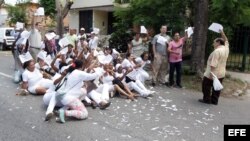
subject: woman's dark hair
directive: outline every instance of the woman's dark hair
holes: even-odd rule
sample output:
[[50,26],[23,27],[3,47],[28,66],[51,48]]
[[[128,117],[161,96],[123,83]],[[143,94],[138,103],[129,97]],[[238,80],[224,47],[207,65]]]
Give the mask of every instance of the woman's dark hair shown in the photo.
[[68,73],[70,73],[74,71],[76,69],[82,68],[83,66],[83,61],[81,60],[77,60],[79,59],[75,60],[72,64],[68,69]]
[[105,50],[110,50],[110,54],[114,53],[113,52],[113,50],[111,48],[107,47],[105,47]]
[[23,65],[23,69],[26,69],[30,64],[33,60],[32,60],[25,62]]
[[61,70],[61,68],[68,65],[67,63],[61,62],[59,65],[59,70]]
[[223,39],[222,38],[218,38],[214,40],[216,41],[215,42],[219,43],[221,45],[225,45],[225,43]]
[[143,59],[145,55],[146,54],[150,54],[146,51],[144,51],[141,55],[140,57]]

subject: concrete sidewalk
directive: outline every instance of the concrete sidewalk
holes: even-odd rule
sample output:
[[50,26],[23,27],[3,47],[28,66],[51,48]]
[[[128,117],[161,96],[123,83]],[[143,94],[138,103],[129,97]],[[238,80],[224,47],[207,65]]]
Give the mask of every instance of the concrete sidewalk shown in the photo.
[[227,75],[228,73],[232,78],[236,78],[241,80],[244,81],[245,81],[250,84],[250,74],[246,73],[235,72],[231,71],[227,71]]

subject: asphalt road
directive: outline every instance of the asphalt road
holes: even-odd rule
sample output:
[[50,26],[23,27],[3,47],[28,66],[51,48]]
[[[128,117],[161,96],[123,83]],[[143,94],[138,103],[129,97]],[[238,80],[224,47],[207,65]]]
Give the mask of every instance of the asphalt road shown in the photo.
[[88,108],[89,114],[89,119],[80,121],[76,120],[69,120],[64,124],[56,123],[55,118],[48,122],[44,122],[45,110],[42,100],[42,96],[16,96],[18,85],[14,83],[11,78],[13,74],[13,60],[10,52],[0,52],[0,141],[89,141],[121,141],[125,140],[134,141],[209,141],[223,141],[224,124],[250,124],[249,108],[250,104],[249,97],[243,100],[228,98],[221,98],[218,106],[212,105],[206,105],[198,102],[197,100],[202,97],[201,93],[183,89],[168,88],[164,86],[152,88],[156,91],[154,97],[147,99],[140,98],[136,101],[131,101],[120,98],[115,98],[111,99],[112,104],[108,109],[104,110]]

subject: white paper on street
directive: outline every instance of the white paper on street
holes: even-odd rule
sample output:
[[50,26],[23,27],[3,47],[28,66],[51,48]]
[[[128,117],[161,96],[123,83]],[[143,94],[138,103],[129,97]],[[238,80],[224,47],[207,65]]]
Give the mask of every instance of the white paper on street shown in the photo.
[[62,38],[61,41],[60,39],[58,44],[62,47],[62,48],[70,44],[70,42],[67,37]]
[[165,45],[167,43],[167,39],[162,36],[159,36],[157,40],[157,43],[161,43],[159,44]]
[[146,30],[145,26],[141,26],[140,29],[141,32],[139,33],[146,34],[147,34],[147,28]]
[[23,29],[24,27],[24,23],[18,22],[16,24],[16,29]]
[[44,16],[44,8],[43,7],[39,7],[36,12],[36,16]]
[[188,36],[188,39],[193,33],[193,27],[189,27],[184,31],[187,32]]
[[220,33],[220,30],[223,30],[223,26],[220,24],[216,23],[212,23],[209,27],[208,29],[215,32]]
[[22,64],[33,59],[30,53],[28,52],[25,53],[20,55],[19,54],[19,58]]

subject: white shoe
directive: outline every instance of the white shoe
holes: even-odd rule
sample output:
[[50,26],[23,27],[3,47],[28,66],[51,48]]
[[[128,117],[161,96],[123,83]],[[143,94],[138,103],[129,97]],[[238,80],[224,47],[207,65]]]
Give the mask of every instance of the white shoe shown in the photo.
[[156,91],[147,90],[147,93],[150,94],[154,94],[155,92]]

